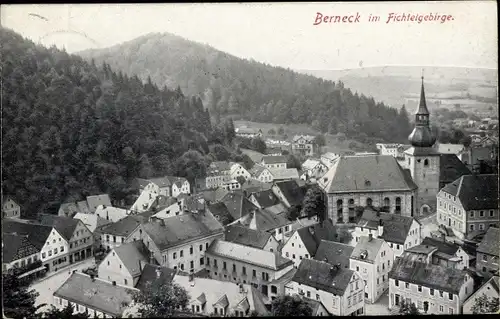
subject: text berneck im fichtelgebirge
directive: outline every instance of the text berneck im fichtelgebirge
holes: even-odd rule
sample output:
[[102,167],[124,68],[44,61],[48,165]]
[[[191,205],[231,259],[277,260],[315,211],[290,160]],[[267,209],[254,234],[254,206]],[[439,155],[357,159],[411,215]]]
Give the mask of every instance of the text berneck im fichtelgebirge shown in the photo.
[[[388,13],[387,15],[386,24],[390,23],[409,22],[414,22],[419,24],[423,22],[434,22],[443,23],[454,20],[454,16],[447,14],[432,13],[426,14],[400,13]],[[379,22],[383,21],[380,16],[369,14],[367,19],[361,20],[362,16],[357,12],[355,14],[341,15],[325,15],[317,11],[313,24],[314,25],[337,23],[358,23],[367,21],[368,22]]]

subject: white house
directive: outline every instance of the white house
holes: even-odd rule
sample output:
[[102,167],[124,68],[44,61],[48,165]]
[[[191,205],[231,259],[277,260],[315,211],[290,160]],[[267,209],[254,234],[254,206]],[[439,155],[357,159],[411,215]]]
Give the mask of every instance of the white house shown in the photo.
[[292,144],[292,151],[293,153],[302,155],[307,156],[312,156],[316,153],[318,149],[318,145],[315,142],[315,138],[314,136],[306,135],[297,135],[293,137]]
[[285,156],[263,156],[260,164],[270,169],[283,168],[287,168],[287,157]]
[[238,163],[231,163],[230,172],[230,174],[231,178],[236,180],[238,178],[236,177],[241,177],[245,178],[245,180],[250,178],[252,176],[251,175],[242,164]]
[[16,202],[12,196],[3,196],[2,199],[2,218],[20,218],[20,205]]
[[463,314],[473,314],[473,308],[476,302],[476,300],[484,295],[489,299],[493,298],[498,300],[499,296],[499,289],[500,285],[499,280],[499,276],[493,276],[488,280],[476,291],[464,302],[463,307]]
[[366,302],[371,303],[376,302],[385,291],[387,291],[389,284],[389,279],[388,275],[393,265],[394,258],[394,254],[392,250],[389,246],[383,239],[377,238],[370,234],[368,237],[361,236],[350,257],[350,269],[358,272],[365,283],[364,288]]
[[255,164],[250,171],[251,177],[256,180],[261,181],[259,182],[269,183],[273,181],[273,177],[270,171],[267,167],[257,164]]
[[219,187],[226,190],[230,191],[237,190],[241,189],[241,184],[236,180],[232,179],[222,183]]
[[329,152],[322,154],[320,158],[321,163],[327,167],[328,168],[330,168],[335,162],[337,160],[340,158],[341,154],[337,153]]
[[154,183],[150,183],[144,188],[139,196],[135,202],[131,207],[130,210],[136,212],[144,212],[150,209],[153,204],[158,196],[160,195],[160,191],[159,187],[155,184]]
[[274,181],[298,180],[300,178],[298,170],[295,168],[270,168],[269,170],[273,180]]
[[261,138],[263,134],[261,129],[250,128],[246,127],[238,127],[240,128],[236,128],[235,131],[236,136],[250,138]]

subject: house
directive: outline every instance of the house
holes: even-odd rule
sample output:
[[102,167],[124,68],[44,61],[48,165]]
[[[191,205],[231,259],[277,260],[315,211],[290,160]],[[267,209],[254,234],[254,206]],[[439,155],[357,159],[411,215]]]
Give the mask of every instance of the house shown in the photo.
[[312,159],[308,159],[301,165],[302,174],[299,179],[308,180],[316,180],[321,177],[327,172],[328,168],[328,166],[327,166],[321,162],[321,160]]
[[276,168],[278,169],[271,168],[269,171],[274,181],[299,180],[298,179],[300,178],[298,170],[295,168]]
[[61,204],[59,209],[58,212],[58,216],[64,216],[71,217],[75,215],[77,213],[88,214],[96,212],[94,211],[91,212],[88,206],[88,204],[86,200],[83,201],[69,202],[68,202]]
[[365,283],[364,287],[365,297],[365,301],[368,303],[375,303],[380,297],[389,288],[389,279],[388,274],[391,269],[394,259],[394,255],[393,251],[383,239],[376,238],[371,233],[368,237],[362,236],[357,243],[350,257],[350,269],[358,272]]
[[279,243],[276,239],[274,235],[268,232],[260,230],[244,227],[237,225],[231,225],[225,228],[225,241],[231,242],[256,248],[272,252],[277,252],[279,247]]
[[446,242],[443,234],[441,239],[437,239],[428,237],[424,239],[420,245],[408,249],[402,254],[405,256],[410,255],[414,255],[414,258],[421,258],[421,260],[425,260],[429,263],[457,269],[467,269],[470,265],[469,256],[458,244]]
[[176,197],[182,194],[190,194],[191,191],[189,182],[186,178],[173,176],[163,176],[165,177],[160,177],[145,179],[136,178],[135,180],[134,187],[138,189],[140,194],[150,182],[151,183],[158,187],[159,191],[158,195],[162,195],[168,197]]
[[215,189],[205,190],[197,194],[201,194],[206,203],[212,203],[219,202],[223,197],[227,195],[230,191],[220,188]]
[[234,179],[232,179],[222,183],[219,187],[226,190],[231,191],[235,190],[239,190],[241,189],[241,185],[240,182]]
[[389,275],[389,309],[397,308],[401,305],[401,301],[404,300],[408,303],[413,303],[423,313],[439,315],[440,314],[461,314],[462,306],[464,302],[473,292],[474,280],[466,271],[427,263],[422,261],[399,257],[397,258]]
[[484,295],[489,299],[492,298],[497,299],[499,298],[500,284],[498,276],[493,276],[487,281],[476,291],[464,302],[463,307],[463,314],[473,314],[473,308],[476,302],[476,300]]
[[312,156],[316,153],[318,152],[318,146],[316,142],[315,143],[315,138],[314,136],[306,135],[297,135],[293,137],[292,142],[292,153],[301,155],[306,156]]
[[489,227],[484,237],[480,243],[477,248],[476,267],[478,270],[487,271],[494,273],[498,273],[499,267],[500,241],[500,232],[499,228],[495,227]]
[[250,213],[258,208],[247,198],[245,196],[242,192],[232,192],[229,193],[221,199],[221,202],[225,204],[229,212],[234,220],[240,219],[242,217]]
[[291,230],[291,226],[292,222],[286,218],[282,213],[277,215],[271,212],[266,209],[257,209],[253,211],[236,220],[228,225],[237,225],[248,228],[252,229],[257,230],[268,232],[274,235],[277,240],[281,242],[284,238],[284,234]]
[[480,175],[472,174],[463,176],[441,189],[437,196],[437,223],[452,229],[455,235],[461,239],[467,238],[469,239],[483,233],[490,227],[495,225],[499,225],[498,194],[498,175],[494,174],[488,174]]
[[287,164],[288,160],[286,156],[263,156],[260,165],[270,169],[285,168],[287,168]]
[[19,218],[21,217],[20,212],[21,209],[19,204],[16,202],[12,196],[2,196],[2,219],[5,218]]
[[240,177],[243,177],[245,180],[250,178],[252,176],[251,175],[246,169],[243,164],[239,163],[231,163],[230,171],[230,175],[232,179],[237,180],[239,176]]
[[464,175],[469,175],[473,173],[470,170],[456,155],[452,154],[440,154],[439,186],[440,190],[448,184],[453,182],[459,178]]
[[323,177],[317,182],[326,194],[326,200],[328,217],[335,223],[355,222],[356,218],[356,206],[388,207],[387,212],[407,216],[413,216],[417,186],[413,181],[408,170],[404,170],[394,157],[386,155],[376,155],[374,156],[350,156],[340,157]]
[[305,296],[299,295],[309,306],[312,310],[312,312],[311,316],[330,316],[329,312],[328,311],[321,301],[316,300],[304,297]]
[[132,235],[137,228],[142,224],[148,222],[150,217],[155,213],[152,212],[145,212],[143,213],[130,215],[116,222],[102,226],[103,227],[98,228],[98,232],[101,237],[100,243],[100,247],[109,250],[113,248],[121,245],[127,242],[140,239],[140,237],[132,237]]
[[224,202],[215,202],[217,203],[213,203],[207,204],[206,209],[224,226],[225,226],[235,221],[234,217],[231,214],[229,210]]
[[458,156],[460,159],[469,169],[474,170],[475,167],[479,166],[482,161],[487,161],[498,157],[498,145],[485,145],[473,143],[472,145],[465,150],[461,152]]
[[3,233],[3,243],[9,243],[2,246],[2,273],[3,273],[14,268],[22,270],[32,266],[31,265],[40,261],[40,250],[39,246],[32,243],[29,235],[20,235],[13,233]]
[[190,297],[188,304],[188,308],[194,316],[200,314],[204,316],[222,316],[247,317],[251,314],[256,314],[259,316],[270,316],[270,312],[268,311],[264,302],[264,298],[258,290],[249,284],[243,284],[237,285],[229,282],[203,278],[196,278],[192,276],[176,276],[173,280],[174,283],[184,288]]
[[339,267],[325,262],[312,259],[304,259],[300,264],[292,280],[286,287],[286,295],[292,295],[299,294],[322,303],[330,314],[336,316],[353,316],[365,314],[364,289],[364,283],[359,274],[352,270]]
[[239,127],[241,128],[236,128],[235,131],[236,136],[248,138],[261,138],[263,135],[262,130],[260,129],[244,127]]
[[273,183],[272,190],[276,197],[288,208],[293,206],[297,206],[302,205],[302,203],[306,193],[306,188],[302,187],[294,180],[288,181],[281,181]]
[[392,249],[395,256],[400,256],[404,250],[418,245],[422,242],[421,233],[422,226],[420,222],[412,217],[398,215],[375,211],[372,209],[365,209],[361,218],[358,222],[352,235],[355,242],[358,242],[361,236],[367,236],[371,234],[375,237],[384,239]]
[[128,210],[121,208],[114,207],[110,206],[101,205],[97,207],[95,211],[95,215],[108,221],[115,222],[116,222],[126,217],[130,214],[136,212],[133,210]]
[[108,194],[99,194],[101,195],[97,195],[87,196],[87,199],[86,197],[88,207],[91,213],[96,211],[97,207],[102,205],[103,206],[112,206],[110,198]]
[[255,164],[250,171],[251,177],[256,180],[261,182],[265,182],[269,183],[273,182],[273,177],[269,169],[265,166],[257,164]]
[[349,269],[350,265],[350,257],[354,249],[354,247],[346,244],[332,241],[325,240],[321,240],[314,257],[315,260],[326,262],[332,265],[336,265],[340,268]]
[[90,317],[105,318],[125,318],[127,314],[127,310],[131,308],[133,304],[133,293],[139,290],[117,284],[114,282],[110,282],[78,272],[70,274],[72,275],[53,293],[54,300],[53,305],[60,310],[64,309],[69,303],[73,305],[74,313],[87,313]]
[[224,235],[224,228],[210,212],[204,211],[200,213],[187,213],[183,215],[175,216],[165,219],[159,219],[140,225],[131,235],[128,240],[138,239],[143,241],[156,260],[156,262],[162,266],[176,270],[196,272],[204,268],[204,258],[205,252],[211,242],[217,239],[222,239]]
[[135,287],[141,275],[143,266],[150,261],[149,252],[142,241],[136,241],[127,243],[114,247],[106,256],[99,265],[98,270],[98,274],[99,278],[112,282],[118,283],[121,285],[131,287]]
[[197,179],[196,182],[198,190],[213,189],[217,188],[230,181],[234,178],[231,177],[231,163],[226,161],[217,161],[211,163],[207,169],[207,175],[205,178]]
[[259,208],[264,208],[268,211],[270,211],[276,214],[281,214],[287,211],[287,207],[282,204],[278,198],[271,189],[262,191],[254,192],[249,195],[248,198],[253,204]]
[[107,220],[95,214],[90,214],[78,213],[72,218],[76,219],[81,220],[83,223],[89,230],[93,235],[94,241],[93,243],[94,247],[94,252],[97,247],[102,247],[100,229],[106,225],[113,223],[111,220]]
[[241,186],[241,190],[245,196],[249,196],[250,193],[255,192],[267,190],[271,189],[272,185],[272,183],[264,182],[259,181],[251,178],[251,179],[246,180]]
[[39,223],[23,220],[5,219],[3,222],[3,227],[2,231],[3,235],[8,234],[14,234],[20,236],[26,236],[32,245],[41,252],[39,258],[41,261],[47,272],[53,271],[68,265],[69,261],[68,262],[69,243],[55,227],[43,225]]
[[160,194],[160,190],[159,186],[153,183],[149,183],[142,191],[139,196],[131,207],[130,210],[134,212],[142,213],[150,209],[153,205]]
[[380,155],[389,155],[395,157],[399,156],[398,155],[398,148],[400,145],[401,144],[389,143],[377,143],[376,146],[377,150],[378,150]]
[[50,226],[57,230],[60,235],[62,235],[65,240],[69,245],[67,252],[69,264],[80,261],[93,256],[94,236],[81,220],[68,217],[45,214],[39,214],[38,219],[39,222],[44,225]]
[[292,236],[290,236],[284,245],[281,251],[282,256],[292,259],[295,265],[298,266],[303,259],[313,258],[322,240],[333,241],[338,240],[337,232],[330,220],[326,220],[321,223],[318,223],[311,226],[303,227],[293,232]]
[[237,283],[250,284],[256,288],[266,297],[276,297],[283,294],[287,276],[285,275],[293,270],[293,262],[283,257],[276,253],[248,246],[221,240],[214,240],[205,253],[206,261],[206,268],[212,279]]
[[461,152],[465,150],[465,148],[463,144],[459,144],[439,143],[439,142],[434,145],[437,150],[440,154],[453,154],[458,156]]
[[331,167],[334,163],[334,162],[340,158],[341,154],[338,153],[329,152],[322,154],[320,157],[320,161],[323,165],[327,167],[327,169]]
[[172,283],[174,277],[178,274],[178,270],[171,269],[157,265],[147,263],[143,267],[139,279],[136,284],[135,288],[143,291],[150,288],[155,283],[168,284]]
[[152,214],[152,218],[167,218],[178,215],[181,215],[187,212],[199,211],[204,210],[205,205],[204,199],[197,195],[195,196],[188,196],[183,194],[176,198],[172,198],[167,202],[171,204],[166,207],[153,215]]
[[278,146],[279,147],[273,146],[267,146],[270,143],[266,143],[266,151],[266,155],[280,156],[283,155],[283,148]]

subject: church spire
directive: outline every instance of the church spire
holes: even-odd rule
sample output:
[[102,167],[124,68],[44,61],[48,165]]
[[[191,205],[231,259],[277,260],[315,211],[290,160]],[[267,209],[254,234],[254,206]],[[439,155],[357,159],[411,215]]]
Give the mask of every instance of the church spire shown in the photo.
[[430,122],[429,120],[430,114],[427,108],[425,96],[424,84],[422,75],[421,79],[422,79],[420,99],[419,106],[415,115],[415,127],[413,131],[409,136],[409,140],[412,146],[417,147],[430,147],[436,142],[436,138],[432,133],[430,127]]
[[429,115],[429,112],[427,108],[425,96],[424,83],[424,78],[422,75],[421,80],[422,78],[421,89],[420,98],[419,107],[416,114],[423,115]]

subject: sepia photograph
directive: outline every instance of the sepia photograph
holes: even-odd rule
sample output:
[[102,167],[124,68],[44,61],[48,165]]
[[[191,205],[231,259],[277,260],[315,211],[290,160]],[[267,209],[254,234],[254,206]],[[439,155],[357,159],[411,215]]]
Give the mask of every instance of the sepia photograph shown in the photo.
[[0,6],[0,31],[2,294],[2,317],[15,319],[344,316],[499,314],[500,268],[498,69],[497,1],[331,2],[60,4],[5,4]]

